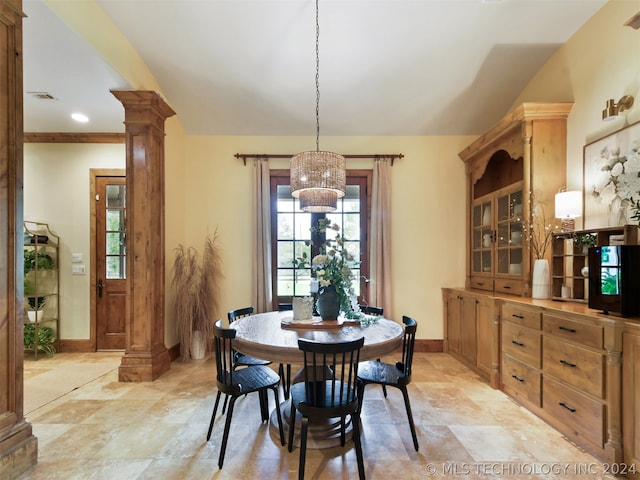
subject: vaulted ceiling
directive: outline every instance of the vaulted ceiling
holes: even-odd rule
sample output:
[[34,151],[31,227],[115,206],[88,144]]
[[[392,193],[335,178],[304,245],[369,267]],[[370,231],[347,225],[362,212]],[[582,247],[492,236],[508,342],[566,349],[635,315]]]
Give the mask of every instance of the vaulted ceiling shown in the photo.
[[[551,55],[605,4],[607,0],[319,0],[320,47],[320,127],[322,135],[478,135],[504,115],[524,87]],[[146,63],[160,85],[165,98],[178,115],[188,135],[315,135],[316,108],[315,5],[314,0],[95,0]],[[123,132],[123,108],[109,90],[132,87],[42,0],[24,0],[24,79],[26,132]],[[77,110],[89,116],[91,122],[79,125],[68,117]]]

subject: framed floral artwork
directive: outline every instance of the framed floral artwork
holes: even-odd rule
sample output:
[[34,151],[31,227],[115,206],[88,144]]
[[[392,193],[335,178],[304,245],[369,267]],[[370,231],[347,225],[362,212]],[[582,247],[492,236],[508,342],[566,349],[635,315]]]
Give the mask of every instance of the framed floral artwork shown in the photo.
[[632,201],[640,199],[640,122],[637,122],[600,139],[584,146],[584,163],[583,167],[584,183],[584,229],[615,227],[633,223],[630,219],[632,214],[630,208]]

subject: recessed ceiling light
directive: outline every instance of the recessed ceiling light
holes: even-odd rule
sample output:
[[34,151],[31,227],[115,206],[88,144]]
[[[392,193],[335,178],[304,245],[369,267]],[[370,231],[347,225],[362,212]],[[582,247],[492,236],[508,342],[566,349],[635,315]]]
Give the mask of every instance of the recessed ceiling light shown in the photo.
[[71,116],[73,120],[74,120],[80,123],[86,123],[90,120],[89,119],[86,115],[79,113],[73,113]]

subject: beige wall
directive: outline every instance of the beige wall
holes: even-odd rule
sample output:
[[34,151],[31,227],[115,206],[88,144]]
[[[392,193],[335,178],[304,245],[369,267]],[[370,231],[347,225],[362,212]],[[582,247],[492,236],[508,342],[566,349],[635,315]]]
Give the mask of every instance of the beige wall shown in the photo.
[[[567,175],[568,190],[583,189],[583,146],[592,142],[629,124],[640,121],[640,31],[623,25],[640,10],[640,0],[611,0],[564,45],[545,65],[531,81],[514,104],[529,101],[573,101],[574,105],[568,120]],[[607,100],[612,97],[616,101],[624,95],[633,95],[636,101],[634,106],[624,118],[608,122],[602,122],[601,114]],[[583,219],[577,219],[576,228],[581,228]]]
[[[417,337],[427,339],[443,338],[440,287],[464,285],[465,187],[464,166],[456,154],[472,141],[473,137],[321,137],[322,148],[346,154],[363,153],[402,153],[406,156],[393,166],[393,277],[394,319],[404,314],[414,315],[420,325]],[[165,335],[167,347],[177,343],[170,306],[172,298],[170,283],[173,249],[180,243],[201,249],[205,233],[218,229],[223,251],[225,278],[223,296],[223,310],[249,304],[251,296],[250,286],[253,264],[251,245],[252,166],[232,157],[236,153],[294,153],[314,147],[315,137],[203,137],[185,136],[178,117],[167,120],[166,155],[166,179],[167,320]],[[612,0],[548,61],[515,102],[514,106],[524,101],[571,101],[575,103],[569,118],[567,168],[569,188],[582,188],[582,149],[584,145],[621,127],[624,119],[606,125],[599,118],[607,99],[629,94],[636,96],[636,105],[627,118],[627,122],[640,121],[640,32],[621,25],[640,9],[640,0]],[[25,149],[25,218],[47,221],[62,235],[67,254],[88,247],[88,190],[88,178],[71,182],[71,178],[81,178],[96,161],[102,161],[104,149],[120,149],[110,161],[124,165],[124,149],[120,146],[71,146],[26,144]],[[88,338],[88,284],[66,284],[79,279],[69,277],[63,285],[63,309],[62,334],[64,338]],[[137,88],[153,88],[154,82],[145,69],[135,70],[136,55],[129,51],[124,58],[113,54],[118,44],[93,39],[93,43],[113,60],[112,64]],[[368,168],[371,161],[359,160],[348,163],[349,168]],[[65,215],[65,208],[57,204],[58,192],[75,215]],[[272,168],[288,168],[287,161],[271,162]],[[60,178],[59,186],[49,178]],[[95,36],[96,28],[85,34]],[[43,169],[55,176],[43,175]]]
[[[404,315],[414,316],[419,322],[419,337],[424,338],[442,338],[442,324],[440,286],[464,285],[464,244],[465,186],[464,165],[456,155],[471,141],[473,137],[321,137],[322,148],[348,154],[371,153],[403,153],[406,157],[396,161],[392,169],[393,281],[394,310],[387,314],[398,321]],[[314,147],[315,138],[291,137],[189,137],[186,157],[188,161],[186,200],[186,242],[201,250],[206,232],[218,229],[224,261],[225,275],[223,298],[223,314],[230,309],[250,305],[254,259],[252,253],[253,161],[244,166],[242,161],[234,158],[234,153],[294,153]],[[348,160],[348,168],[372,168],[372,160]],[[288,160],[271,160],[271,168],[289,168]]]
[[[24,149],[24,220],[48,223],[53,232],[60,236],[60,336],[65,339],[89,339],[90,306],[89,297],[90,273],[89,268],[90,254],[90,169],[94,168],[125,169],[125,145],[53,144],[35,144],[27,143]],[[79,253],[83,254],[86,270],[86,275],[71,275],[71,253]]]

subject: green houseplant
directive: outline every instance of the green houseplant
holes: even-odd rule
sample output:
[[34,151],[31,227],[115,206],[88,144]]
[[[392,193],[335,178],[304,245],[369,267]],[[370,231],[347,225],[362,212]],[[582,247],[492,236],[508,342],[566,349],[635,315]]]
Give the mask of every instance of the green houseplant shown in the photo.
[[[327,235],[325,241],[320,247],[320,253],[310,260],[305,253],[294,261],[294,267],[299,268],[311,268],[319,284],[318,310],[324,319],[320,306],[324,295],[335,296],[335,302],[338,304],[327,318],[336,317],[341,312],[347,318],[353,319],[361,317],[354,294],[353,283],[355,279],[352,269],[358,266],[359,262],[347,251],[345,238],[341,235],[339,226],[326,219],[319,219],[317,225],[311,228],[312,233],[321,233]],[[335,238],[328,237],[329,233],[335,233]],[[309,240],[306,244],[312,244]]]
[[42,326],[38,327],[34,324],[25,324],[23,338],[25,350],[26,349],[43,351],[48,358],[56,352],[55,345],[56,340],[53,329],[50,327]]
[[574,236],[574,247],[577,252],[587,253],[589,247],[596,246],[597,242],[597,235],[594,233],[575,233]]
[[56,268],[56,263],[53,257],[49,254],[36,248],[24,248],[24,261],[23,265],[24,271],[24,294],[28,308],[28,312],[33,312],[42,311],[47,301],[47,297],[42,295],[36,295],[42,292],[42,288],[36,288],[37,281],[35,277],[36,273],[41,271],[52,270]]

